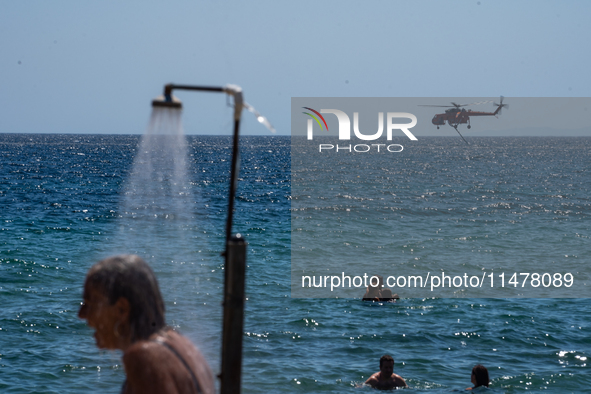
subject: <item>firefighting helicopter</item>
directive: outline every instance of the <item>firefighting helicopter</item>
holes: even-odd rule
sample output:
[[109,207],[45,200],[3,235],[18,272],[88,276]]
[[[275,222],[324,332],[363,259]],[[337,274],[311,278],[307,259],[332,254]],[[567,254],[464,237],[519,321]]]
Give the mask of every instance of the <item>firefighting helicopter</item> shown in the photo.
[[508,108],[508,104],[503,104],[504,97],[501,95],[499,103],[492,103],[498,108],[493,112],[486,112],[467,110],[463,107],[480,104],[489,103],[490,101],[479,102],[468,104],[458,104],[454,102],[451,102],[452,106],[440,105],[422,105],[420,106],[437,107],[444,107],[449,109],[445,110],[445,113],[437,114],[433,117],[432,122],[439,129],[439,125],[444,125],[446,122],[457,131],[467,145],[467,142],[459,131],[458,126],[462,124],[467,124],[467,129],[471,129],[470,121],[470,117],[475,116],[496,116],[501,113],[503,107]]

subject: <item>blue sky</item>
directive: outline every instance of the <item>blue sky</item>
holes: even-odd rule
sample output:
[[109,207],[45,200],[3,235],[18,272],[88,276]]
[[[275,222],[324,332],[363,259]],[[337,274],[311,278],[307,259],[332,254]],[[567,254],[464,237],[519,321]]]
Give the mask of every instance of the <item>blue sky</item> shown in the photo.
[[[290,134],[290,97],[500,97],[591,97],[591,52],[587,49],[591,36],[591,2],[509,1],[305,1],[291,2],[269,1],[172,1],[81,2],[49,1],[3,2],[0,23],[0,132],[29,133],[143,133],[148,121],[151,99],[160,94],[165,83],[216,85],[234,83],[243,86],[246,100],[271,120],[280,134]],[[223,96],[178,92],[185,108],[183,117],[186,134],[230,134],[230,111]],[[269,134],[250,114],[245,114],[243,134]]]

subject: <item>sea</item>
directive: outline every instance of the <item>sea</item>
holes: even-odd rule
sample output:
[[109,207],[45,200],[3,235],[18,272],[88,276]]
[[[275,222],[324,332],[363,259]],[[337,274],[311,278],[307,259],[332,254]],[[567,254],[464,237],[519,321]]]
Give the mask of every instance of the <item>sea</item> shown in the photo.
[[[96,261],[117,253],[137,253],[149,262],[157,275],[166,304],[168,324],[193,340],[207,359],[215,374],[220,372],[224,240],[232,143],[229,136],[185,136],[175,141],[176,157],[150,155],[148,147],[166,148],[160,137],[148,135],[32,134],[0,134],[0,393],[118,393],[125,378],[120,352],[96,349],[92,330],[77,316],[86,272]],[[248,243],[242,382],[243,393],[368,393],[374,390],[360,385],[379,369],[379,358],[385,353],[395,357],[394,371],[408,382],[409,392],[428,393],[462,392],[469,386],[472,366],[483,363],[490,373],[490,393],[550,392],[555,393],[591,393],[591,301],[588,294],[570,298],[542,298],[404,297],[393,303],[363,302],[360,298],[296,298],[292,291],[292,237],[291,140],[289,136],[241,136],[241,165],[237,189],[233,232],[242,234]],[[393,246],[396,253],[432,253],[469,261],[475,257],[473,239],[479,239],[476,216],[481,213],[488,223],[502,223],[504,229],[517,228],[491,247],[506,259],[526,260],[537,244],[545,251],[561,250],[555,264],[588,265],[591,260],[591,138],[511,137],[471,137],[469,147],[456,137],[426,137],[405,153],[406,165],[388,175],[400,186],[395,202],[409,205],[392,214],[408,220],[415,234],[443,228],[452,231],[457,222],[471,230],[463,235],[412,237]],[[354,192],[339,196],[343,204],[355,204]],[[417,183],[416,170],[427,175],[429,187]],[[468,209],[461,209],[462,197],[474,193]],[[531,205],[525,194],[538,192],[540,184],[543,191]],[[367,234],[367,243],[375,243],[375,235]],[[314,225],[314,214],[308,214],[308,225]],[[459,208],[456,217],[446,209]],[[501,187],[490,186],[491,178]],[[358,233],[355,242],[364,244]]]

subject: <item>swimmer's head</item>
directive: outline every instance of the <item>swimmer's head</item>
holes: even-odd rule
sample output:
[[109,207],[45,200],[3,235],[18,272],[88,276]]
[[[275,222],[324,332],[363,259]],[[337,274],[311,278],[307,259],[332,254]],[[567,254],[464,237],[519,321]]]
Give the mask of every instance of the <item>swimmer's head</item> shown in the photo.
[[123,298],[129,303],[129,335],[132,343],[141,339],[146,339],[152,334],[165,326],[165,319],[164,315],[165,309],[164,304],[155,275],[147,263],[137,255],[118,255],[100,261],[91,267],[86,277],[85,284],[85,296],[92,289],[100,292],[106,296],[109,303],[113,305]]
[[380,367],[382,367],[383,363],[386,362],[390,362],[394,363],[394,360],[392,356],[388,355],[383,355],[380,359]]
[[489,387],[489,377],[487,369],[483,365],[479,364],[475,366],[473,366],[471,380],[475,387],[484,386]]
[[394,359],[389,355],[385,355],[380,358],[380,372],[382,376],[389,377],[392,375],[394,368]]

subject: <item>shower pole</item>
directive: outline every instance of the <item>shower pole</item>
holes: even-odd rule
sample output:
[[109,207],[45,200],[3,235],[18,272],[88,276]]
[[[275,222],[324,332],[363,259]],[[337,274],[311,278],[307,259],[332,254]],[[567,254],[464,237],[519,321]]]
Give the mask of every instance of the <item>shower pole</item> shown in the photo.
[[234,97],[234,120],[233,143],[228,205],[228,212],[226,226],[226,249],[223,255],[225,259],[224,272],[224,284],[222,348],[222,355],[221,372],[218,377],[222,380],[220,394],[240,394],[241,384],[242,345],[244,314],[246,251],[246,242],[240,234],[232,236],[233,214],[239,164],[239,130],[242,110],[245,106],[241,88],[236,85],[228,85],[220,87],[182,85],[167,84],[164,88],[164,96],[153,101],[152,106],[161,107],[182,108],[181,102],[172,96],[173,89],[225,93]]

